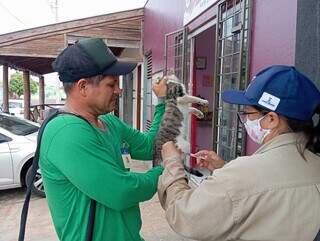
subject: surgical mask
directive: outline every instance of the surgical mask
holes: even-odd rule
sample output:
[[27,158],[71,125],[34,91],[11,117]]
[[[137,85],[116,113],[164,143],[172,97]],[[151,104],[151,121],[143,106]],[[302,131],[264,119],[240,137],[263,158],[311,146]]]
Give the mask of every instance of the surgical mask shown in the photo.
[[262,144],[263,142],[263,141],[268,134],[270,134],[271,130],[269,129],[265,129],[261,127],[260,122],[265,116],[255,120],[249,120],[248,117],[245,123],[244,123],[247,133],[253,141],[259,144]]

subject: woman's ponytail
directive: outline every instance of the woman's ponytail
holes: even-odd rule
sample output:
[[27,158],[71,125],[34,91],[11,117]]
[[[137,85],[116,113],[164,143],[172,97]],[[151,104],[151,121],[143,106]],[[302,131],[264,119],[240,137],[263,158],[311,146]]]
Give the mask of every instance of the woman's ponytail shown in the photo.
[[308,141],[305,147],[314,153],[320,153],[320,106],[317,107],[314,118],[315,120],[315,125],[312,129],[310,134],[308,137]]
[[302,132],[306,135],[307,141],[305,147],[301,149],[299,148],[299,152],[303,155],[304,150],[307,149],[316,154],[316,153],[320,153],[320,106],[316,109],[313,120],[308,121],[304,121],[293,119],[287,118],[287,122],[290,128],[293,132]]

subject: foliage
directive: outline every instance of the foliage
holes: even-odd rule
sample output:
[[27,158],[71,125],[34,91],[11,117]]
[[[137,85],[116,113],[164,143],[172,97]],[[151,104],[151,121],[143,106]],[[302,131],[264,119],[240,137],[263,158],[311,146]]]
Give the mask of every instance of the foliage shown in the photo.
[[[23,86],[22,73],[17,71],[18,72],[12,73],[10,77],[9,90],[10,94],[15,94],[20,97],[22,94],[23,96]],[[38,90],[38,86],[39,84],[35,81],[31,79],[30,80],[30,90],[31,94],[35,94]]]

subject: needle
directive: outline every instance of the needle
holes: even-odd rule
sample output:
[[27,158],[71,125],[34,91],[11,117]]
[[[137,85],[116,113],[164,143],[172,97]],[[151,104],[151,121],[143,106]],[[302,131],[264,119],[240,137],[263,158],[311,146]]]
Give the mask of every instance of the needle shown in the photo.
[[199,158],[205,160],[207,156],[197,156],[196,154],[192,153],[185,153],[185,154],[195,158]]

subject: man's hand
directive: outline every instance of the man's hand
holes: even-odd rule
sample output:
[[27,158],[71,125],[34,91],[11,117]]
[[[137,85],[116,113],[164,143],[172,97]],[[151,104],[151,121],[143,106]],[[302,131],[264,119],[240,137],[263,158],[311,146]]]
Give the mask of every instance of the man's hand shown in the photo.
[[206,150],[202,150],[194,154],[195,158],[196,156],[197,165],[202,168],[206,168],[212,171],[219,168],[223,167],[225,162],[218,156],[215,152]]
[[156,96],[159,97],[166,97],[167,91],[167,84],[166,86],[167,79],[168,78],[164,77],[157,83],[156,81],[153,81],[152,85],[152,89]]

